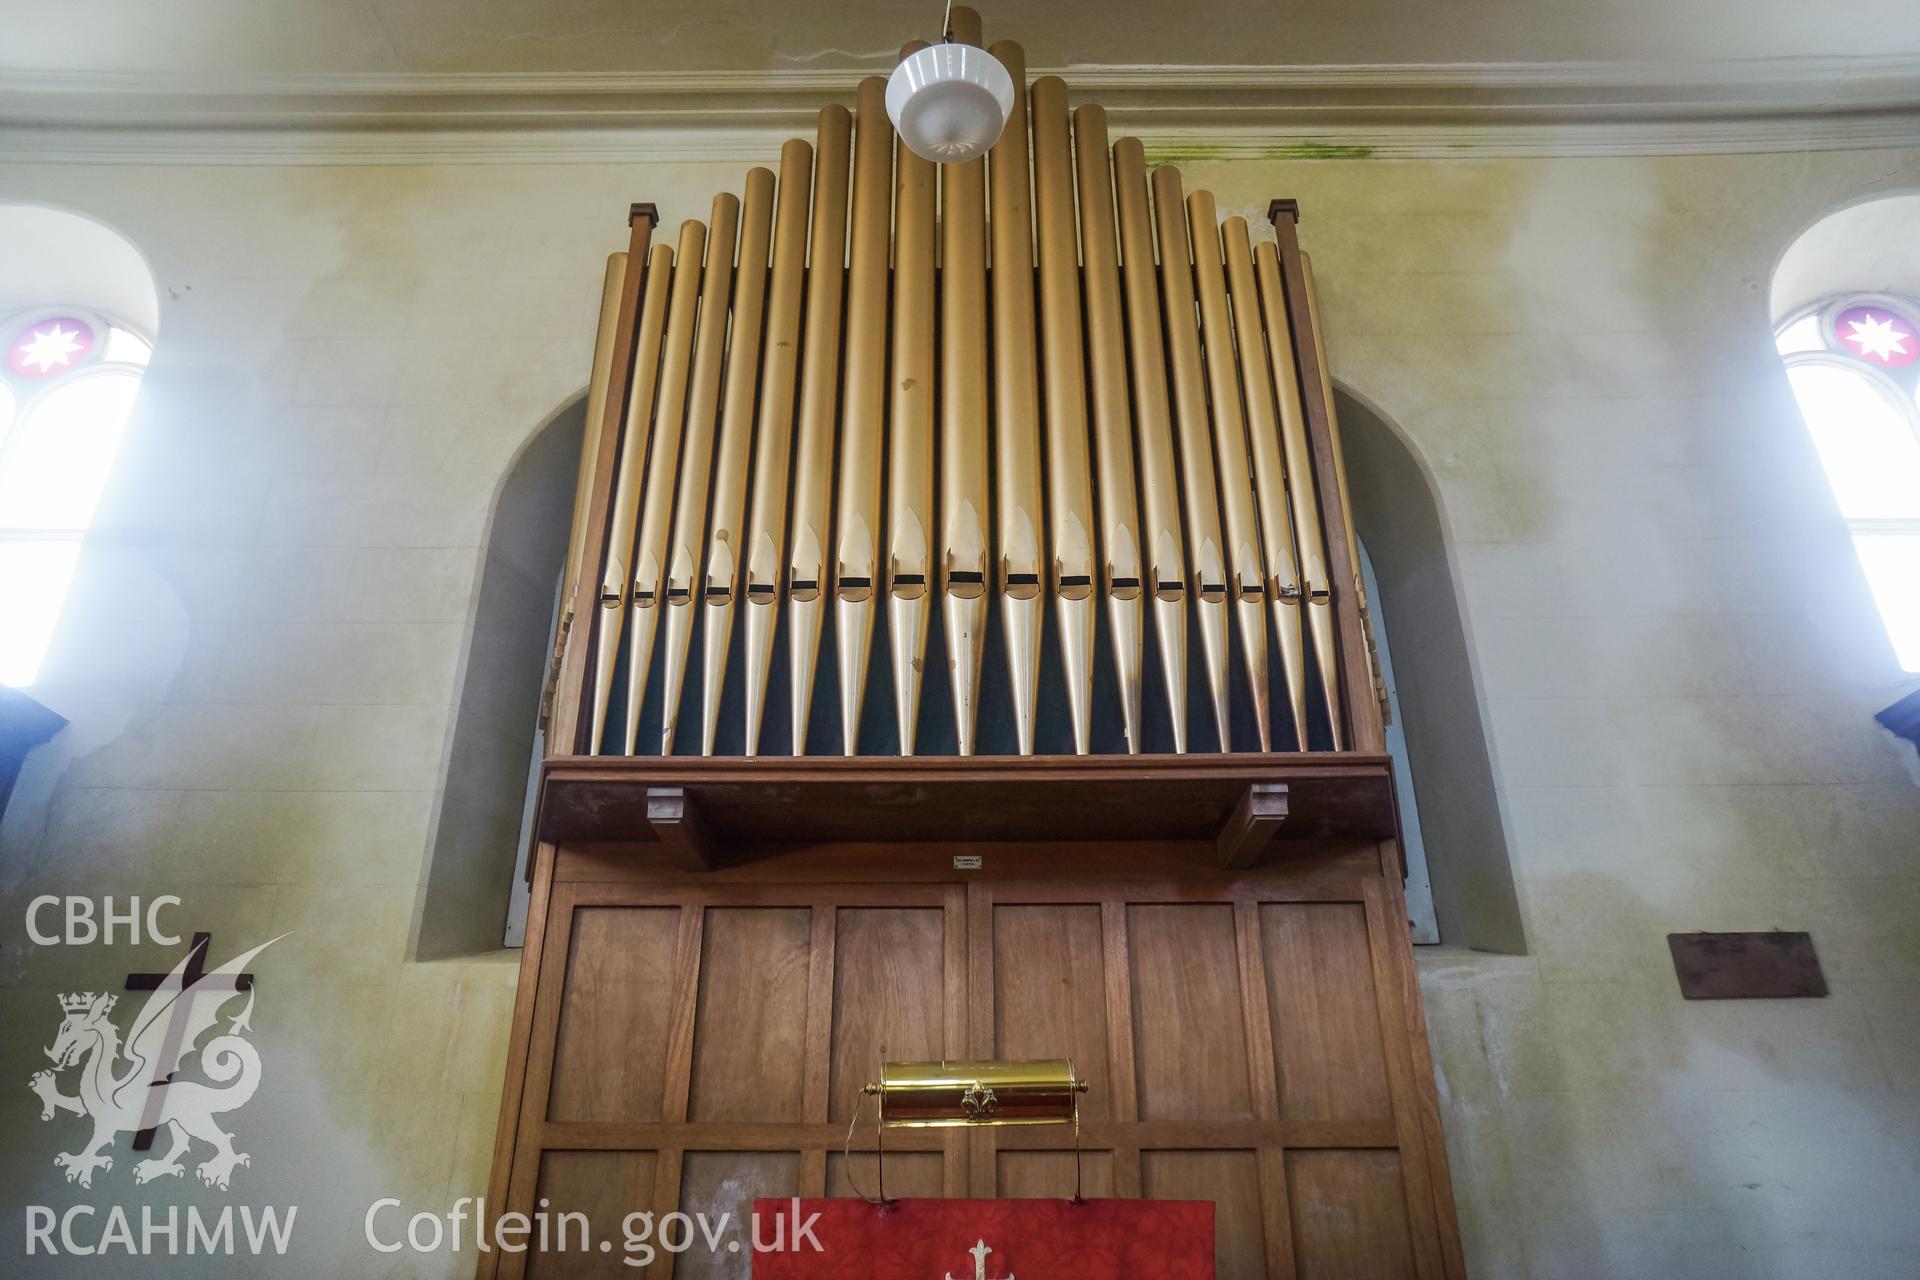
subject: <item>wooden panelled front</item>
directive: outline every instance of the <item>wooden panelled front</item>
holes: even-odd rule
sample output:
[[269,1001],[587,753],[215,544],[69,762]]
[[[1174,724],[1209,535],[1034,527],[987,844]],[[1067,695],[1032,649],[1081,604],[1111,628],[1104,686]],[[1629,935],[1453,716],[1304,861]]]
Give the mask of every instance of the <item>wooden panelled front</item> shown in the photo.
[[[733,1212],[736,1223],[755,1195],[844,1195],[879,1190],[869,1101],[848,1157],[841,1155],[849,1118],[882,1059],[1070,1056],[1090,1084],[1080,1134],[1086,1195],[1207,1199],[1216,1203],[1219,1277],[1452,1277],[1462,1274],[1399,890],[1378,868],[1398,862],[1393,845],[1357,844],[1294,851],[1284,860],[1240,874],[1200,869],[1188,847],[982,846],[983,870],[954,872],[951,847],[826,848],[705,875],[647,866],[631,857],[560,851],[547,901],[524,1084],[494,1189],[512,1210],[579,1209],[607,1236],[633,1210]],[[1063,1127],[888,1133],[884,1189],[894,1196],[1070,1196],[1074,1191],[1073,1131]],[[637,1274],[615,1259],[579,1253],[496,1257],[501,1277]],[[747,1276],[745,1236],[740,1254],[689,1252],[642,1275]]]

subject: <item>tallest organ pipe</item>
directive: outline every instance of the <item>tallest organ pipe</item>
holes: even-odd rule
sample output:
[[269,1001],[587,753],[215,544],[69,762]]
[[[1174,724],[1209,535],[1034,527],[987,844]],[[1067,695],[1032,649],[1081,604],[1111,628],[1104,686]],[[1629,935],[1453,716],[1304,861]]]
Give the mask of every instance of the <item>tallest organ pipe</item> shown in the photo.
[[1074,749],[1079,755],[1091,752],[1092,664],[1095,627],[1095,571],[1087,409],[1078,254],[1065,85],[1058,77],[1045,77],[1033,84],[1032,97],[1046,431],[1045,436],[1052,555],[1051,568]]
[[935,324],[936,166],[898,141],[895,150],[894,262],[887,427],[888,627],[900,754],[915,754],[934,575],[932,554],[934,462]]
[[[939,423],[939,501],[940,555],[939,582],[958,755],[969,756],[975,752],[993,567],[989,544],[990,496],[989,386],[986,266],[986,156],[940,168],[941,220]],[[960,34],[962,15],[955,13],[956,34]]]
[[[887,313],[889,219],[893,135],[884,106],[885,80],[870,76],[859,87],[854,167],[841,431],[836,549],[833,568],[843,753],[856,755],[876,603],[880,593],[878,558],[887,393]],[[804,734],[796,732],[796,755],[804,751]]]
[[988,154],[988,170],[991,198],[995,473],[997,490],[1002,611],[1016,745],[1020,755],[1033,755],[1042,627],[1043,567],[1040,427],[1036,394],[1031,192],[1028,152],[1024,54],[1019,45],[1001,41],[989,51],[1007,67],[1015,84],[1014,108],[1001,137]]

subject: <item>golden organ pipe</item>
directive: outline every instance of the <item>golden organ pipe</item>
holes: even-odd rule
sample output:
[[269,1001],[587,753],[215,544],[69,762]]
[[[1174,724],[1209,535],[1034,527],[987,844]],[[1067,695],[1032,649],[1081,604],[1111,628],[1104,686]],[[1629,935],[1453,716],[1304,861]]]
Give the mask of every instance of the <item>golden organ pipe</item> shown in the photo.
[[982,43],[982,22],[979,13],[970,7],[956,6],[951,9],[948,19],[948,31],[955,42],[978,46]]
[[[795,388],[808,223],[808,198],[813,149],[795,139],[783,151],[758,419],[753,466],[753,489],[746,547],[745,627],[746,663],[745,750],[757,754],[778,601],[793,445]],[[715,705],[708,714],[717,714],[718,686],[714,687]]]
[[1231,577],[1230,590],[1242,644],[1243,660],[1253,700],[1258,737],[1262,751],[1271,750],[1271,724],[1265,608],[1267,585],[1249,466],[1246,421],[1242,406],[1233,332],[1229,323],[1222,246],[1213,194],[1202,189],[1187,197],[1209,396],[1213,412],[1213,434]]
[[1000,585],[1016,742],[1020,755],[1032,755],[1042,626],[1042,510],[1038,408],[1036,395],[1031,196],[1029,167],[1024,52],[1017,43],[999,42],[989,51],[1009,69],[1015,88],[1014,104],[1003,134],[988,153],[988,173],[991,197],[995,474],[998,503]]
[[578,584],[594,460],[598,455],[598,447],[609,387],[620,303],[628,257],[623,251],[608,256],[595,346],[588,389],[585,422],[563,581],[562,600],[570,604]]
[[941,236],[940,304],[939,577],[958,755],[974,755],[979,711],[979,693],[989,609],[989,468],[985,194],[987,160],[982,156],[964,164],[940,166]]
[[[766,329],[760,366],[760,411],[753,441],[753,489],[745,542],[745,633],[747,672],[745,687],[745,745],[748,755],[760,751],[760,719],[766,707],[766,679],[774,650],[774,627],[780,611],[780,568],[787,537],[787,482],[793,473],[793,409],[801,349],[801,300],[806,280],[806,225],[814,149],[795,137],[780,151],[780,198],[774,214],[774,265],[766,303]],[[708,659],[708,723],[718,717],[725,670],[713,670]],[[708,616],[708,653],[714,644],[714,624],[727,621]],[[707,742],[712,743],[715,728],[707,724]],[[727,639],[718,640],[723,657]]]
[[666,578],[663,604],[665,641],[662,662],[663,717],[659,753],[672,754],[695,610],[695,590],[713,469],[723,366],[728,338],[728,321],[740,203],[732,194],[721,193],[712,205],[682,448],[683,459],[666,559]]
[[691,351],[697,312],[706,229],[699,221],[687,220],[681,226],[660,375],[629,597],[632,611],[628,632],[627,714],[624,729],[624,753],[630,755],[636,750],[639,721],[652,667],[652,657],[661,611],[660,599],[690,373]]
[[1366,590],[1344,460],[1344,451],[1326,351],[1316,283],[1309,254],[1301,253],[1301,269],[1306,288],[1308,314],[1315,348],[1319,353],[1319,379],[1324,400],[1333,450],[1336,483],[1341,503],[1344,533],[1353,574],[1351,585],[1360,619],[1374,694],[1383,724],[1390,718],[1388,697],[1370,617],[1370,605]]
[[1141,692],[1145,603],[1127,381],[1125,328],[1122,317],[1112,178],[1104,110],[1090,104],[1074,112],[1075,148],[1086,310],[1086,339],[1088,348],[1103,580],[1127,752],[1141,752]]
[[888,378],[887,562],[888,622],[900,754],[914,754],[933,581],[931,546],[933,502],[935,287],[935,210],[936,166],[898,142],[895,151],[894,256],[892,283],[891,369]]
[[1081,312],[1079,263],[1065,84],[1058,77],[1042,77],[1031,90],[1045,406],[1046,469],[1052,552],[1052,580],[1075,751],[1083,755],[1091,751],[1092,661],[1095,630],[1095,569],[1085,361]]
[[887,300],[893,133],[884,108],[885,80],[873,76],[861,81],[858,96],[846,308],[847,312],[834,581],[843,754],[856,754],[879,582],[877,552],[880,529],[885,412],[887,403]]
[[642,485],[646,463],[674,255],[671,248],[658,244],[649,251],[644,295],[636,337],[636,347],[612,501],[608,550],[598,597],[601,619],[595,657],[595,683],[590,726],[590,754],[600,754],[623,631]]
[[1333,448],[1335,479],[1344,514],[1343,529],[1354,574],[1353,589],[1357,598],[1364,601],[1365,593],[1356,533],[1351,518],[1351,506],[1329,364],[1324,355],[1325,347],[1316,283],[1309,254],[1301,253],[1301,269],[1306,285],[1306,299],[1314,350],[1323,353],[1318,365],[1321,396],[1326,407]]
[[561,606],[552,641],[550,679],[544,684],[538,715],[541,728],[548,726],[561,658],[571,631],[585,539],[593,469],[598,457],[606,406],[628,254],[619,251],[608,257],[590,378],[570,528],[562,576]]
[[1306,749],[1306,686],[1302,596],[1269,355],[1260,314],[1249,230],[1244,218],[1230,217],[1222,224],[1228,280],[1247,415],[1271,611],[1278,643],[1284,686],[1299,748]]
[[1189,592],[1159,295],[1143,148],[1137,138],[1123,138],[1112,147],[1123,257],[1128,339],[1148,580],[1176,753],[1187,751],[1187,596]]
[[804,755],[820,638],[829,588],[826,577],[840,357],[851,116],[838,105],[822,109],[817,137],[805,327],[802,352],[801,394],[795,443],[792,525],[788,540],[787,571],[792,755]]
[[1188,229],[1178,170],[1162,165],[1152,175],[1164,297],[1166,343],[1171,367],[1183,494],[1194,573],[1203,654],[1221,750],[1230,750],[1228,640],[1229,583],[1217,497],[1208,416],[1207,394],[1201,364]]
[[[705,557],[696,574],[704,583],[699,595],[704,619],[701,753],[713,754],[742,562],[738,554],[747,497],[766,298],[774,184],[772,171],[757,167],[749,172],[725,378],[724,400],[710,516],[703,538]],[[783,152],[783,185],[796,179],[803,194],[798,202],[804,218],[808,144],[792,139]]]
[[1323,527],[1313,481],[1311,453],[1277,251],[1271,243],[1261,243],[1255,249],[1255,271],[1277,397],[1288,494],[1293,515],[1296,546],[1300,564],[1306,629],[1315,657],[1336,751],[1344,749],[1338,688],[1338,662]]

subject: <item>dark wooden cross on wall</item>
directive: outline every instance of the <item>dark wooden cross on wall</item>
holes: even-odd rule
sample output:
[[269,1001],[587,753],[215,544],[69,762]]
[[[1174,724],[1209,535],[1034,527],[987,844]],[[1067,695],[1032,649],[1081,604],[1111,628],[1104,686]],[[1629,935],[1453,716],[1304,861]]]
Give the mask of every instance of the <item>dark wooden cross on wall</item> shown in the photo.
[[193,935],[192,949],[185,966],[177,977],[171,973],[131,973],[126,978],[125,989],[129,991],[182,991],[167,1013],[167,1029],[161,1060],[155,1064],[156,1075],[149,1083],[139,1129],[133,1141],[133,1150],[144,1151],[152,1148],[166,1087],[172,1080],[172,1072],[162,1073],[162,1068],[175,1061],[185,1032],[186,1020],[198,990],[225,995],[251,990],[254,979],[251,973],[206,975],[203,964],[211,942],[211,933],[198,932]]

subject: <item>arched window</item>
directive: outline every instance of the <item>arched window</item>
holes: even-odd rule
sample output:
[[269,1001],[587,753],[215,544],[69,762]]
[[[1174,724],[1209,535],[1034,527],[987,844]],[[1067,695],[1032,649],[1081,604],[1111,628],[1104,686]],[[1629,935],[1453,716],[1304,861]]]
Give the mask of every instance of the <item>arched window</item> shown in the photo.
[[0,346],[6,353],[0,368],[0,602],[0,683],[21,687],[34,681],[63,606],[85,532],[90,525],[152,350],[149,338],[121,319],[76,306],[44,306],[0,314]]
[[1920,673],[1920,300],[1887,294],[1847,294],[1829,298],[1791,314],[1778,328],[1776,341],[1791,384],[1896,655],[1904,670]]

